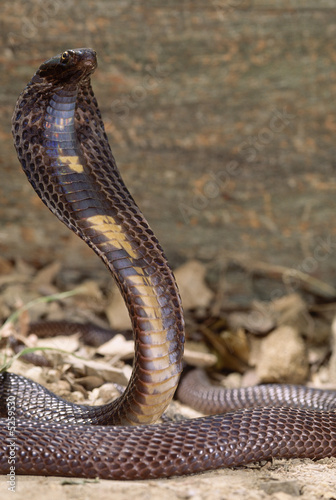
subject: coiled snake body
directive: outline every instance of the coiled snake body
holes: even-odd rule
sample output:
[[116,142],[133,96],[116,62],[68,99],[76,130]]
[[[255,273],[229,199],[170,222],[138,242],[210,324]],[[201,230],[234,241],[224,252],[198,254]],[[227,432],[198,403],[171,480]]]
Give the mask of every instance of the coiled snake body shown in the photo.
[[[9,474],[11,452],[15,451],[15,474],[55,475],[125,479],[168,477],[278,457],[302,457],[319,458],[336,455],[336,433],[335,394],[331,392],[285,386],[261,387],[238,391],[219,396],[212,392],[212,399],[228,405],[232,399],[235,408],[257,405],[257,408],[240,409],[228,414],[157,425],[153,424],[168,405],[174,393],[181,372],[184,336],[184,325],[179,295],[174,278],[159,244],[122,181],[110,149],[99,110],[90,83],[90,76],[96,68],[96,53],[90,49],[68,50],[42,64],[19,98],[13,116],[13,136],[21,164],[35,190],[51,211],[93,248],[115,277],[131,316],[135,339],[135,356],[132,377],[124,394],[116,402],[98,407],[86,407],[65,402],[37,384],[15,374],[0,373],[0,473]],[[202,406],[207,398],[202,391]],[[221,411],[214,405],[210,411]]]

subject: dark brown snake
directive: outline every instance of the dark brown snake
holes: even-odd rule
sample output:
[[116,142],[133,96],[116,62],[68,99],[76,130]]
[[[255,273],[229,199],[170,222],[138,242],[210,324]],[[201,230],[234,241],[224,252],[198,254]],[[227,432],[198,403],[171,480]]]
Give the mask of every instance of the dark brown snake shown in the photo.
[[90,76],[96,68],[96,53],[89,48],[66,51],[42,64],[18,99],[13,117],[13,133],[19,160],[34,189],[52,212],[85,241],[101,258],[114,276],[128,307],[133,326],[135,339],[135,357],[132,377],[124,394],[116,401],[100,407],[88,407],[67,403],[32,381],[8,372],[0,373],[0,473],[7,474],[14,469],[15,474],[53,475],[123,479],[157,478],[192,473],[279,457],[301,457],[318,458],[336,456],[336,430],[335,393],[299,387],[275,385],[228,391],[209,387],[200,373],[186,381],[187,390],[180,390],[182,398],[211,413],[234,409],[231,413],[161,424],[153,424],[166,408],[174,394],[182,368],[184,325],[180,299],[173,275],[159,244],[122,181],[110,148],[101,117],[90,83]]

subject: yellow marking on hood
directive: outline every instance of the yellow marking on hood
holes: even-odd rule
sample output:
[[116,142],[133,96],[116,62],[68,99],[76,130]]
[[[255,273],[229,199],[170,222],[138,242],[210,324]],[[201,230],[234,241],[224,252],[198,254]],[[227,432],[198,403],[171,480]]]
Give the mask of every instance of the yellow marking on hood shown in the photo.
[[64,156],[60,155],[58,158],[59,162],[60,162],[66,166],[71,170],[78,173],[82,173],[84,170],[84,168],[80,161],[78,156]]
[[135,259],[139,257],[138,256],[132,247],[131,243],[127,240],[123,229],[121,225],[116,223],[115,219],[111,216],[107,215],[93,215],[95,216],[88,217],[87,220],[90,224],[92,229],[103,235],[107,238],[107,241],[99,244],[99,246],[103,246],[111,244],[118,249],[124,249],[130,257]]
[[[121,225],[116,223],[114,218],[109,215],[95,215],[86,219],[90,224],[90,228],[103,235],[107,238],[107,241],[99,244],[101,248],[107,245],[113,245],[115,248],[124,250],[131,260],[139,258],[139,256],[132,246],[130,241],[127,240],[123,229]],[[139,295],[143,303],[143,309],[148,315],[148,321],[155,323],[155,329],[163,330],[163,327],[161,319],[161,308],[156,294],[144,295],[143,296],[139,290]],[[144,285],[148,290],[152,290],[152,284],[149,276],[146,276],[144,269],[138,266],[134,266],[134,274],[127,277],[131,285],[136,287],[139,286],[142,288]],[[126,254],[124,258],[128,258]],[[159,321],[159,325],[155,322]]]

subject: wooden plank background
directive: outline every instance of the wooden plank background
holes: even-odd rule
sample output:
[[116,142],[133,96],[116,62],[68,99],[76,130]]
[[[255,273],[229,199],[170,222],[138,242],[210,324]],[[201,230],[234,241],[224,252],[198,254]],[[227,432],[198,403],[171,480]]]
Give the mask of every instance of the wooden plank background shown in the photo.
[[[68,267],[81,266],[95,272],[102,267],[89,249],[56,220],[38,200],[21,171],[12,144],[10,120],[16,98],[42,61],[68,48],[91,46],[98,52],[99,67],[93,78],[93,84],[117,161],[126,183],[157,234],[173,266],[195,257],[207,262],[213,278],[224,269],[233,288],[235,282],[250,279],[238,273],[237,262],[246,259],[251,263],[264,262],[301,270],[332,284],[336,281],[336,145],[336,1],[245,0],[149,1],[40,0],[31,2],[15,0],[3,3],[0,24],[0,176],[0,255],[6,258],[22,258],[42,264],[60,257]],[[250,295],[267,298],[261,287],[255,290],[249,282]]]

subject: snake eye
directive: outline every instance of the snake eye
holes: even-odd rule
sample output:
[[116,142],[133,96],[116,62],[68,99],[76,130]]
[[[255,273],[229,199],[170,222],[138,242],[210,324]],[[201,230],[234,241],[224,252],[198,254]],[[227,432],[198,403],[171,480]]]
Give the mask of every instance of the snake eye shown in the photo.
[[70,53],[68,51],[64,51],[66,52],[63,52],[60,59],[62,63],[67,63],[69,61],[70,57]]

